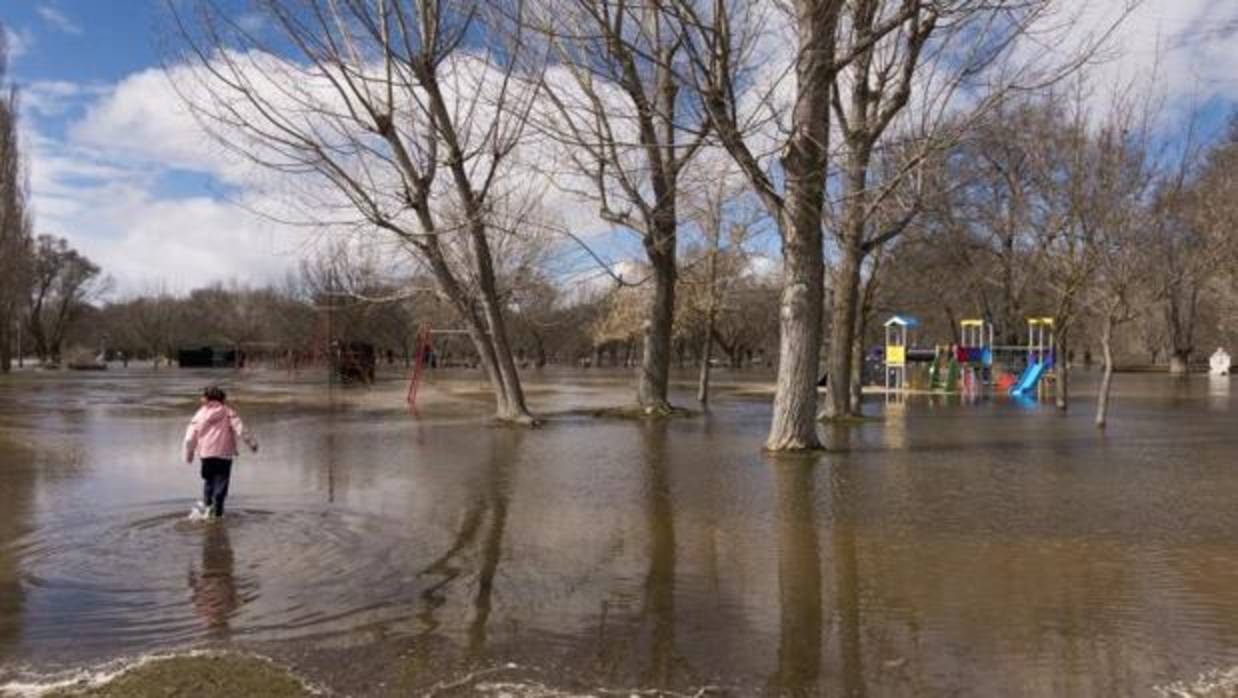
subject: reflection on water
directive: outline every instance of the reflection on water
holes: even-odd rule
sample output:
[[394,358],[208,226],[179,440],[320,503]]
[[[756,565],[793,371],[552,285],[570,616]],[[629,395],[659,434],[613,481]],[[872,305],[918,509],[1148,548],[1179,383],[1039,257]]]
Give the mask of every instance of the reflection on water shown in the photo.
[[189,586],[194,609],[202,619],[212,637],[227,638],[230,618],[242,602],[234,576],[235,559],[226,524],[222,521],[210,521],[203,524],[200,565],[189,570]]
[[[425,646],[449,645],[476,662],[519,661],[587,685],[685,692],[715,684],[741,695],[1128,695],[1234,663],[1238,639],[1238,472],[1231,467],[1238,443],[1226,384],[1121,376],[1110,430],[1099,436],[1083,408],[1063,417],[1048,404],[932,398],[869,405],[880,418],[823,430],[834,452],[811,457],[765,457],[759,452],[769,407],[720,390],[708,416],[649,422],[563,416],[536,431],[488,427],[481,402],[453,402],[449,419],[435,420],[434,393],[416,421],[400,411],[398,385],[338,394],[335,406],[322,403],[318,387],[259,377],[230,391],[264,442],[262,454],[237,460],[233,478],[235,508],[224,521],[204,525],[184,520],[197,489],[196,469],[176,462],[176,447],[202,375],[170,371],[168,375],[70,376],[4,383],[0,394],[0,677],[14,663],[88,662],[148,650],[211,644],[308,642],[362,636]],[[592,375],[530,386],[544,412],[625,399],[626,384]]]
[[804,459],[789,458],[769,463],[774,478],[777,503],[779,618],[778,664],[773,684],[790,695],[808,695],[814,693],[820,672],[823,628],[822,584],[821,563],[814,497],[814,462]]

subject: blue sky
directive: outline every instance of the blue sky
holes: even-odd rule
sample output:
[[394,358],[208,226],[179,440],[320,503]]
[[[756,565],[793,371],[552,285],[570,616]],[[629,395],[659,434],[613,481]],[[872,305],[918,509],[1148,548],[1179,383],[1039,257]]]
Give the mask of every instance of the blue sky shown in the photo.
[[[232,203],[253,193],[238,190],[229,170],[176,100],[161,62],[161,27],[166,26],[162,0],[1,0],[0,13],[13,52],[11,74],[23,88],[23,130],[29,152],[38,231],[64,235],[116,278],[120,295],[161,286],[177,292],[210,282],[274,282],[294,266],[306,249],[305,232],[280,229]],[[1102,73],[1123,76],[1155,73],[1157,85],[1165,91],[1170,129],[1180,128],[1184,114],[1204,108],[1204,130],[1215,129],[1238,104],[1238,0],[1144,0],[1114,40],[1121,54],[1100,69]],[[1090,0],[1100,15],[1126,0]]]

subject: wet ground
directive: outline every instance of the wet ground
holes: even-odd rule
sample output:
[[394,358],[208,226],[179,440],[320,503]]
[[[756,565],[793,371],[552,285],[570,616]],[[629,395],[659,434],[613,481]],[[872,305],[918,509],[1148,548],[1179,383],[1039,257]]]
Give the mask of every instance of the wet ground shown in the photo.
[[[807,695],[1114,696],[1167,694],[1230,695],[1238,645],[1238,417],[1226,382],[1120,375],[1111,427],[1103,436],[1093,429],[1086,377],[1070,415],[1036,403],[918,397],[894,406],[872,395],[863,424],[823,428],[832,453],[775,459],[760,453],[770,413],[760,376],[727,375],[709,414],[654,421],[594,417],[591,411],[628,401],[627,373],[530,373],[530,401],[549,421],[537,431],[494,427],[471,374],[438,374],[422,392],[417,416],[401,410],[403,386],[395,378],[374,388],[331,389],[310,375],[119,369],[97,374],[24,373],[0,378],[0,692],[31,692],[56,680],[108,676],[137,657],[204,650],[272,658],[315,689],[345,695]],[[201,480],[177,455],[183,430],[202,384],[221,379],[263,448],[235,464],[229,516],[213,524],[185,520]],[[677,402],[692,405],[687,374]]]

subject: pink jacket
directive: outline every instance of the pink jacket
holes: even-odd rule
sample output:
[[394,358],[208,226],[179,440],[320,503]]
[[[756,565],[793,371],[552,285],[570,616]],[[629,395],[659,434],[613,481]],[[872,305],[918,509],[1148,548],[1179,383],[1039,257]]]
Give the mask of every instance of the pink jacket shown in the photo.
[[257,451],[258,445],[256,438],[246,430],[237,412],[221,402],[209,401],[196,412],[187,429],[184,442],[184,454],[186,462],[192,463],[196,452],[200,458],[231,458],[237,455],[237,437],[239,436],[253,451]]

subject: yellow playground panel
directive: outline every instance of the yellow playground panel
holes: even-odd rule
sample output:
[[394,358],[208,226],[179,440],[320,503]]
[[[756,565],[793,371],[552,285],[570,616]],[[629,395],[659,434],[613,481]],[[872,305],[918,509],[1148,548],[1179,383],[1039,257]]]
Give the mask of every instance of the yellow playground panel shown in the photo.
[[904,390],[906,382],[906,370],[907,348],[909,344],[909,331],[918,325],[918,321],[911,317],[895,315],[884,323],[885,331],[885,381],[887,390]]

